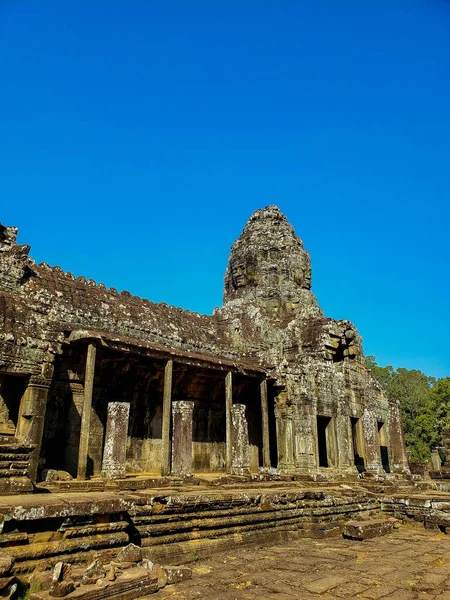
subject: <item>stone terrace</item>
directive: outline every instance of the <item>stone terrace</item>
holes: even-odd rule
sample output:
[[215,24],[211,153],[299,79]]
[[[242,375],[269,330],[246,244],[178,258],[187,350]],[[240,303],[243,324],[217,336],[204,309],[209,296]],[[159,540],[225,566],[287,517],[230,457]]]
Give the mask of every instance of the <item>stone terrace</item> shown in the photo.
[[405,526],[391,534],[380,538],[358,542],[337,538],[321,540],[311,539],[288,541],[276,547],[261,547],[257,549],[238,549],[195,564],[193,580],[165,588],[150,597],[156,600],[188,600],[207,599],[234,600],[268,600],[273,598],[279,600],[324,600],[360,598],[370,600],[384,599],[388,600],[450,599],[450,542],[446,535],[437,531]]

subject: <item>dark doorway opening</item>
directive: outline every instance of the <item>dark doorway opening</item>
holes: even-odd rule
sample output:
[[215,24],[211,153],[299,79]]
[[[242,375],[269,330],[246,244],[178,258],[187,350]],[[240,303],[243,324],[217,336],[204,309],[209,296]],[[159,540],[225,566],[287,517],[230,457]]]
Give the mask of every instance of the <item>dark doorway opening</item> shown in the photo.
[[327,442],[327,428],[331,421],[331,417],[318,416],[317,419],[318,445],[319,462],[319,466],[325,468],[329,467],[328,455]]
[[378,433],[380,446],[380,450],[382,466],[386,473],[390,473],[390,469],[388,449],[387,445],[386,436],[386,427],[384,422],[379,421],[377,425],[378,427]]
[[0,384],[0,435],[15,435],[21,399],[26,389],[29,377],[28,376],[8,375],[3,375]]
[[365,465],[362,448],[359,419],[351,416],[352,441],[354,457],[354,463],[359,473],[365,471]]

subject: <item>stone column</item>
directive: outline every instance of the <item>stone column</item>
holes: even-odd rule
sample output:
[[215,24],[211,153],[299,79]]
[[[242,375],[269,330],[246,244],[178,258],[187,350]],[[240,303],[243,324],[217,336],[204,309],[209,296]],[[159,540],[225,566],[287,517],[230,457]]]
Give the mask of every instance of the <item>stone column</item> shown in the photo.
[[67,437],[64,446],[64,462],[67,471],[73,475],[76,475],[78,466],[78,456],[80,437],[82,415],[83,411],[84,395],[84,387],[82,383],[78,381],[71,381],[69,384],[72,400],[67,412]]
[[107,409],[107,419],[101,476],[107,480],[126,478],[126,451],[127,445],[130,404],[126,402],[109,402]]
[[172,382],[173,376],[173,360],[168,360],[165,367],[164,378],[163,406],[162,425],[162,438],[161,461],[161,475],[165,477],[170,476],[170,431],[171,409]]
[[314,473],[317,467],[316,460],[316,419],[315,408],[312,402],[306,397],[302,397],[298,405],[293,409],[294,415],[293,421],[294,429],[294,457],[295,471],[301,474],[307,474]]
[[36,483],[43,434],[48,394],[51,383],[51,379],[35,376],[31,376],[29,383],[21,400],[18,417],[18,424],[16,430],[16,437],[25,442],[34,445],[35,447],[31,455],[28,473],[29,478]]
[[232,393],[232,372],[228,372],[225,379],[225,400],[226,422],[226,472],[231,474],[232,460],[232,420],[231,413],[233,400]]
[[261,403],[262,425],[262,437],[263,447],[262,451],[263,465],[264,468],[271,468],[270,455],[269,425],[268,405],[267,382],[266,378],[260,383]]
[[284,404],[276,406],[275,410],[278,453],[278,467],[281,473],[292,474],[295,472],[293,441],[293,408],[291,405]]
[[389,407],[389,432],[391,456],[391,471],[397,473],[410,474],[409,464],[406,452],[403,429],[400,411],[400,407],[398,402],[392,402]]
[[346,414],[338,413],[336,417],[336,438],[338,453],[338,469],[349,472],[357,472],[356,468],[354,464],[353,439],[352,434],[352,430],[350,417]]
[[379,473],[384,474],[384,469],[382,468],[380,448],[378,433],[377,418],[370,408],[364,407],[362,418],[364,440],[365,456],[365,467],[368,472]]
[[245,405],[241,404],[233,404],[231,410],[231,415],[232,425],[231,430],[232,452],[232,458],[231,473],[235,475],[244,475],[250,473],[250,462],[249,447],[248,426],[245,414]]
[[188,477],[192,475],[192,446],[193,418],[194,402],[190,401],[174,401],[172,404],[172,476]]
[[89,441],[90,423],[92,406],[93,388],[95,372],[96,350],[96,344],[90,343],[87,349],[87,354],[85,372],[83,406],[81,424],[79,449],[78,458],[77,479],[84,480],[86,476],[88,453]]

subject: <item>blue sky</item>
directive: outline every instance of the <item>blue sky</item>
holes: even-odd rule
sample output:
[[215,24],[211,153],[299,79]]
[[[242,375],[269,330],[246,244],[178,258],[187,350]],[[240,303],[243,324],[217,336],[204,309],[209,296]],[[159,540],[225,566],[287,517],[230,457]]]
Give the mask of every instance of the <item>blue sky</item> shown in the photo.
[[363,335],[366,354],[376,354],[379,363],[420,369],[434,376],[450,376],[450,249],[450,3],[445,1],[344,1],[196,0],[55,2],[0,0],[0,222],[20,227],[19,242],[31,244],[33,258],[136,294],[208,314],[221,302],[223,278],[230,246],[254,210],[275,203],[285,212],[312,255],[314,290],[328,317],[352,319]]

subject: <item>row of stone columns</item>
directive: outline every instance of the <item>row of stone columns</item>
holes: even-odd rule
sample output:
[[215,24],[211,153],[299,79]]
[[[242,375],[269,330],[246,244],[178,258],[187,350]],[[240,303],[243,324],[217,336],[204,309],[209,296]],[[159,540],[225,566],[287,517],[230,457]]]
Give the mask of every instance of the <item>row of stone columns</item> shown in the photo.
[[[173,360],[168,360],[165,366],[164,375],[161,462],[161,476],[187,476],[192,474],[192,436],[194,403],[189,401],[172,401]],[[225,377],[226,443],[226,473],[243,474],[250,472],[248,426],[245,414],[245,405],[233,404],[232,373],[228,372]],[[108,403],[107,421],[102,469],[102,475],[106,478],[125,477],[126,451],[129,411],[129,403]],[[96,346],[92,342],[87,349],[86,367],[78,460],[77,479],[86,479],[94,378],[95,374]],[[264,379],[260,385],[262,422],[263,467],[270,468],[269,427],[267,393],[267,383]],[[170,436],[172,418],[172,440]]]

